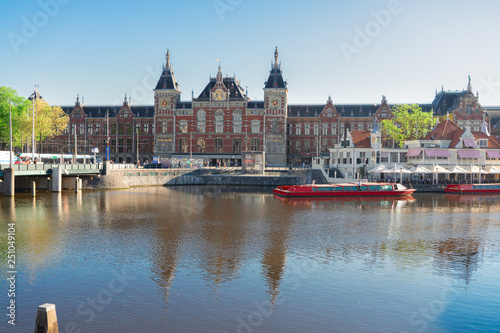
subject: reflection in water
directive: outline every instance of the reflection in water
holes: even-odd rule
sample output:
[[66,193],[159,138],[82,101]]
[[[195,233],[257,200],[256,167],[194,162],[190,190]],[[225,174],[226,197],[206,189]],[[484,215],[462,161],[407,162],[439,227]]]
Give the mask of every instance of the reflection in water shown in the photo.
[[[498,265],[498,253],[492,250],[498,245],[500,225],[497,217],[500,201],[498,197],[422,194],[401,198],[282,198],[256,189],[219,188],[181,187],[177,188],[146,188],[117,191],[37,194],[36,200],[24,195],[0,200],[2,221],[16,221],[17,226],[19,269],[25,278],[23,288],[30,290],[21,303],[26,313],[47,297],[41,285],[50,286],[55,302],[67,305],[58,309],[58,315],[72,317],[84,327],[86,322],[73,313],[79,301],[95,296],[109,280],[98,280],[112,269],[126,268],[139,276],[128,293],[141,296],[140,305],[144,310],[146,326],[129,327],[130,330],[156,331],[162,325],[176,331],[236,331],[233,325],[244,310],[252,314],[254,301],[265,296],[274,312],[262,325],[263,332],[283,329],[301,332],[299,320],[307,324],[310,331],[323,331],[335,318],[356,323],[356,318],[363,317],[376,332],[388,326],[404,329],[409,325],[407,319],[419,301],[419,293],[428,294],[433,289],[423,283],[436,277],[451,279],[459,286],[472,286],[479,290],[478,277],[487,273],[486,260]],[[307,272],[311,278],[302,284],[302,289],[285,296],[290,302],[282,306],[276,301],[279,295],[287,290],[287,271],[300,261],[321,263],[321,270]],[[390,317],[374,304],[365,313],[363,307],[348,307],[367,296],[360,292],[375,283],[391,285],[391,291],[371,290],[381,299],[369,299],[385,304],[398,303]],[[101,313],[101,332],[116,331],[114,316],[124,314],[127,295],[113,295],[115,301],[109,305],[110,314]],[[53,281],[60,285],[76,284],[77,293],[54,290]],[[190,326],[193,314],[206,318],[213,318],[214,322]],[[308,319],[299,310],[312,309]],[[359,330],[345,324],[338,330]],[[1,255],[6,256],[6,245],[2,242]],[[169,311],[158,312],[158,303]],[[23,322],[20,327],[31,328],[31,323]]]

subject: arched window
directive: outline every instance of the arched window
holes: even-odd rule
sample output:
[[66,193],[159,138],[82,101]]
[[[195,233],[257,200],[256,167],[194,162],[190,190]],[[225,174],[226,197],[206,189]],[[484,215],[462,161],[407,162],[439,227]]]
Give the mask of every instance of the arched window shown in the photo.
[[258,120],[252,120],[251,123],[251,133],[257,134],[255,133],[260,133],[260,121]]
[[215,113],[215,133],[223,133],[224,131],[224,114],[222,110],[217,110]]
[[197,113],[197,132],[200,133],[205,133],[206,129],[206,112],[203,110],[199,110]]
[[235,110],[233,113],[233,133],[241,133],[242,131],[242,112],[239,110]]

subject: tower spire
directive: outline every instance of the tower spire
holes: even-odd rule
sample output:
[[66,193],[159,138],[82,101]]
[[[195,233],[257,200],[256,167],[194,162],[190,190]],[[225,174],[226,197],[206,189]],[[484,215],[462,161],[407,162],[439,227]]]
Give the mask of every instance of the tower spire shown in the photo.
[[169,68],[170,66],[170,58],[169,49],[167,49],[166,58],[166,67]]
[[471,78],[469,73],[468,78],[468,85],[467,90],[468,92],[472,92],[471,83]]
[[279,66],[278,59],[278,53],[277,46],[276,46],[274,54],[275,61],[274,62],[274,67],[278,67]]

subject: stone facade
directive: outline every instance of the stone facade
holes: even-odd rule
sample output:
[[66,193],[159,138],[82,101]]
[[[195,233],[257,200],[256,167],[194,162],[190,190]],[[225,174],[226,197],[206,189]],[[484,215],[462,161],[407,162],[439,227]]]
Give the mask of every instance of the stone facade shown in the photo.
[[[125,96],[122,106],[85,106],[77,96],[75,106],[63,107],[70,117],[70,125],[63,135],[48,140],[43,144],[44,152],[73,152],[76,140],[78,152],[91,154],[91,148],[98,148],[101,155],[109,148],[111,159],[117,162],[152,161],[154,155],[160,158],[179,157],[191,157],[202,158],[213,165],[219,162],[231,165],[240,164],[243,151],[265,151],[267,165],[310,164],[314,156],[329,157],[329,149],[344,142],[349,131],[371,131],[374,119],[380,120],[392,118],[392,107],[384,96],[379,104],[335,104],[330,96],[324,104],[298,105],[288,103],[288,90],[276,49],[268,78],[263,89],[263,101],[252,101],[235,77],[224,76],[220,64],[216,76],[212,77],[197,98],[193,93],[190,101],[182,101],[179,86],[176,80],[168,51],[166,57],[166,62],[154,91],[154,105],[142,106],[132,106]],[[437,116],[453,118],[459,126],[469,125],[476,131],[484,119],[491,128],[489,113],[479,103],[479,96],[473,94],[470,80],[465,91],[437,91],[433,103],[420,105],[424,111],[432,112]],[[380,144],[387,148],[394,147],[391,138],[382,138]]]

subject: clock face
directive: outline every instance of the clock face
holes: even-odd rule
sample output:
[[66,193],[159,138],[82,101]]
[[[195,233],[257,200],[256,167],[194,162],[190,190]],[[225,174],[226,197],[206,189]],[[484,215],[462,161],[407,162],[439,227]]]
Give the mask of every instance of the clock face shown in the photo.
[[216,90],[214,94],[214,99],[218,101],[222,101],[221,100],[225,99],[224,92],[223,90],[219,88],[219,89]]
[[169,104],[169,102],[167,98],[161,98],[160,101],[160,107],[163,109],[167,109]]
[[279,103],[280,104],[278,99],[273,99],[271,102],[271,106],[275,108],[279,107]]

